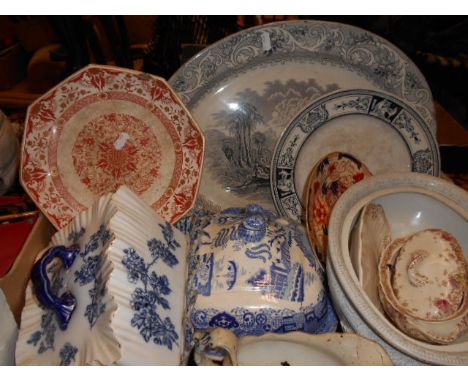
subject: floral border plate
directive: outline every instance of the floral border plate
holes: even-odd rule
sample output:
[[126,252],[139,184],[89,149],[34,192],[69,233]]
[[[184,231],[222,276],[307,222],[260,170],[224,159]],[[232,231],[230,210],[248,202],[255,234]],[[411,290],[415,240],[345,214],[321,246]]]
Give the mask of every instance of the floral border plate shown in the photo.
[[28,109],[22,149],[21,182],[28,193],[57,229],[67,224],[76,213],[89,207],[98,196],[115,191],[121,185],[128,185],[163,217],[172,222],[177,220],[192,207],[198,190],[204,151],[204,138],[197,125],[169,85],[161,78],[132,70],[106,66],[90,65],[75,73],[34,102]]
[[323,156],[336,151],[345,152],[358,157],[369,169],[372,174],[413,171],[438,176],[441,168],[437,143],[429,128],[412,108],[400,100],[380,92],[357,89],[335,93],[326,96],[306,107],[291,123],[283,133],[276,147],[271,164],[271,193],[278,213],[297,220],[301,219],[304,208],[303,200],[307,179],[311,170]]
[[333,91],[361,88],[379,90],[394,95],[413,107],[420,118],[425,121],[435,135],[435,116],[430,89],[422,74],[406,55],[386,40],[362,29],[342,24],[310,20],[274,23],[245,30],[227,37],[212,45],[184,64],[169,80],[203,130],[207,141],[205,163],[198,201],[206,209],[218,212],[224,208],[241,207],[253,202],[272,210],[273,204],[269,190],[271,157],[276,143],[283,131],[298,112],[314,100]]

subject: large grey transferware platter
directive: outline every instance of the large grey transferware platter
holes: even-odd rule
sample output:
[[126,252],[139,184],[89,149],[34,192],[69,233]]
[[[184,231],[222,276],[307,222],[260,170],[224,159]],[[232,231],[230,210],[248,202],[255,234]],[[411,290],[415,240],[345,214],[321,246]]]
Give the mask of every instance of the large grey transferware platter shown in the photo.
[[243,206],[254,201],[266,208],[274,209],[270,189],[270,164],[275,146],[282,133],[299,111],[318,98],[339,90],[364,89],[380,91],[391,95],[409,105],[430,128],[435,137],[435,117],[431,92],[421,72],[405,54],[386,40],[362,29],[342,24],[318,21],[293,21],[269,24],[245,30],[227,37],[208,47],[186,63],[170,78],[169,82],[189,109],[203,131],[206,139],[205,161],[198,201],[206,208],[213,211],[228,207]]

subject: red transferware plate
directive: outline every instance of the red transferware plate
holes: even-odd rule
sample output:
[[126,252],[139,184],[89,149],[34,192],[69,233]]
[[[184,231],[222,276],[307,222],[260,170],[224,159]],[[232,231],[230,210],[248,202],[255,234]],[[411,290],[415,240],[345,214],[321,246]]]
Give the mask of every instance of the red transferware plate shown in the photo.
[[204,138],[196,123],[170,86],[161,78],[132,70],[108,66],[90,65],[72,75],[33,103],[28,109],[22,151],[21,182],[30,196],[57,229],[63,227],[79,212],[89,207],[98,196],[115,191],[121,185],[127,185],[146,201],[162,216],[171,222],[177,221],[193,206],[198,190],[204,151]]

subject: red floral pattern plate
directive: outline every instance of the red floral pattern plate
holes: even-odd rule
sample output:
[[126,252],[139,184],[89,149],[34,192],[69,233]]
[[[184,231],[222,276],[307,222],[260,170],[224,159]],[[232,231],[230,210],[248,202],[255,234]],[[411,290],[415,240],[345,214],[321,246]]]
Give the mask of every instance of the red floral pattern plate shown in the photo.
[[334,152],[327,155],[316,164],[312,170],[309,176],[306,189],[306,199],[305,219],[308,236],[312,246],[324,266],[326,265],[326,260],[328,241],[328,226],[332,210],[340,196],[350,187],[354,184],[372,175],[367,166],[350,154],[338,152]]
[[132,70],[108,66],[90,65],[72,75],[33,103],[28,109],[22,151],[21,181],[27,192],[56,228],[64,227],[78,212],[89,207],[97,197],[116,190],[122,184],[130,187],[168,221],[175,222],[193,206],[198,190],[204,151],[204,138],[201,131],[185,107],[164,79]]

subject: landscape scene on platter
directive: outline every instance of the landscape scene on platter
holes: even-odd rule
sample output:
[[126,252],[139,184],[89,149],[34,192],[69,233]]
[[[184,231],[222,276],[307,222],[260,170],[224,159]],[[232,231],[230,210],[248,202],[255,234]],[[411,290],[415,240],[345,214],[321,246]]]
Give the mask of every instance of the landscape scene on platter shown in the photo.
[[234,98],[226,103],[226,109],[222,110],[211,115],[213,123],[205,132],[207,140],[206,155],[206,167],[215,179],[219,183],[228,191],[240,195],[249,194],[249,199],[258,201],[271,199],[269,188],[270,165],[275,145],[282,132],[296,115],[312,101],[328,93],[338,90],[338,84],[332,84],[322,87],[313,79],[298,81],[291,79],[284,81],[277,80],[265,82],[264,91],[259,93],[256,89],[247,88],[237,93]]

